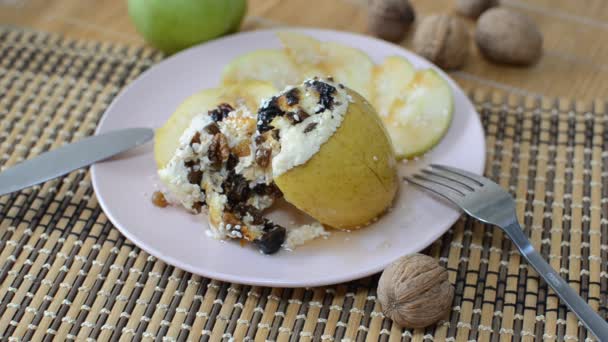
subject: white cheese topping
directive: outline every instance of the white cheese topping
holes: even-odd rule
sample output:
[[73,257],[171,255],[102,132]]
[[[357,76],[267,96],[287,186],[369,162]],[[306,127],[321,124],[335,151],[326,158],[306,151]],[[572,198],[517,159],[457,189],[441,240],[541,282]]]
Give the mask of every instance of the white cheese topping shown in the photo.
[[189,126],[180,137],[180,147],[176,150],[175,154],[166,166],[158,171],[160,180],[167,186],[172,198],[174,198],[178,201],[185,207],[191,210],[195,202],[201,202],[205,200],[205,196],[198,185],[191,184],[188,179],[189,171],[184,162],[198,159],[202,151],[206,151],[211,141],[210,137],[206,136],[201,136],[201,143],[190,146],[190,142],[196,133],[202,131],[204,127],[213,122],[211,118],[205,114],[194,116]]
[[292,228],[288,230],[287,237],[283,245],[284,249],[292,250],[296,247],[316,238],[323,236],[329,236],[329,234],[322,225],[318,221],[308,225],[304,225],[297,227]]
[[[335,87],[336,91],[332,95],[334,100],[332,109],[326,109],[319,113],[311,115],[303,121],[293,126],[290,121],[284,117],[276,118],[272,125],[280,130],[280,142],[281,150],[272,160],[273,177],[277,177],[292,168],[305,163],[318,152],[320,148],[336,131],[340,127],[349,105],[349,96],[346,91],[337,85],[327,81],[322,81]],[[303,86],[298,86],[302,94],[299,103],[294,107],[311,114],[323,109],[319,104],[319,95],[314,89]],[[294,87],[288,87],[283,93],[287,92]],[[311,125],[315,125],[313,129],[307,130]]]

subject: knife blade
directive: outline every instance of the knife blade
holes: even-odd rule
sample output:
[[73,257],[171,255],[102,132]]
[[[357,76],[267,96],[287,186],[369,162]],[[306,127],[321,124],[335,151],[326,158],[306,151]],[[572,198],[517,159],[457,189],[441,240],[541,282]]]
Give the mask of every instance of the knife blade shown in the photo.
[[0,196],[38,184],[66,174],[72,171],[105,159],[143,144],[153,138],[154,130],[147,128],[130,128],[110,132],[85,138],[44,153],[15,165],[0,173]]

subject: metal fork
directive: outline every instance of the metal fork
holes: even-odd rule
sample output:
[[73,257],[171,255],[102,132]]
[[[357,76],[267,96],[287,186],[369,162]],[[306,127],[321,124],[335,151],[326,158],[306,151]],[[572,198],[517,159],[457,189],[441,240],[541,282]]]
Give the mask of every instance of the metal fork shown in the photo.
[[520,226],[516,216],[515,203],[512,197],[497,184],[488,179],[460,169],[441,165],[431,165],[431,169],[424,169],[418,174],[405,178],[410,183],[420,187],[450,201],[471,216],[483,222],[498,226],[507,234],[528,262],[577,316],[586,327],[601,341],[608,341],[608,323],[595,312],[542,257],[533,247]]

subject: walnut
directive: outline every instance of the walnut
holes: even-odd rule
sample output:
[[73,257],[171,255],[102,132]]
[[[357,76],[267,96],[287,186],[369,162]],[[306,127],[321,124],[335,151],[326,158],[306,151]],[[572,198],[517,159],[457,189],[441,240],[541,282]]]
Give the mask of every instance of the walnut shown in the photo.
[[378,299],[385,315],[401,326],[411,328],[421,328],[432,324],[444,317],[450,311],[454,294],[454,289],[448,279],[447,270],[439,265],[435,259],[421,254],[413,254],[402,257],[385,269],[380,278],[377,291]]
[[223,162],[227,161],[228,157],[229,157],[230,151],[228,144],[227,139],[222,133],[216,133],[213,137],[208,149],[208,157],[212,164],[217,167],[221,166]]
[[477,23],[475,35],[475,40],[479,49],[484,56],[489,59],[496,62],[518,65],[530,65],[537,61],[541,56],[543,39],[540,31],[536,24],[526,16],[517,12],[504,8],[493,8],[483,13]]
[[443,14],[426,17],[422,20],[415,33],[413,40],[413,46],[415,51],[419,54],[425,57],[444,69],[453,69],[461,67],[465,62],[468,56],[469,44],[469,37],[466,26],[460,19],[448,15]]
[[247,156],[251,153],[249,141],[245,140],[244,140],[234,147],[232,152],[238,157],[243,157]]
[[498,0],[456,0],[456,11],[461,14],[471,18],[475,18],[479,17],[482,13],[490,8],[494,7],[498,5]]
[[413,8],[408,0],[371,0],[368,13],[368,24],[370,33],[382,39],[394,42],[398,42],[402,40],[411,25],[415,19],[415,13]]

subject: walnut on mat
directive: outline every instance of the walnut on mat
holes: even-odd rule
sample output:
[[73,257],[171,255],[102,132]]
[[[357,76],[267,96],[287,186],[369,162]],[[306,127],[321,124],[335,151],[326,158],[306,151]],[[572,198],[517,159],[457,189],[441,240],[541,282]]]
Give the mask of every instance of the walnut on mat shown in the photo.
[[409,328],[421,328],[432,324],[445,317],[451,308],[454,294],[454,289],[448,278],[447,270],[441,266],[434,258],[420,254],[413,254],[402,257],[385,269],[380,278],[377,291],[378,299],[385,315],[401,326]]

